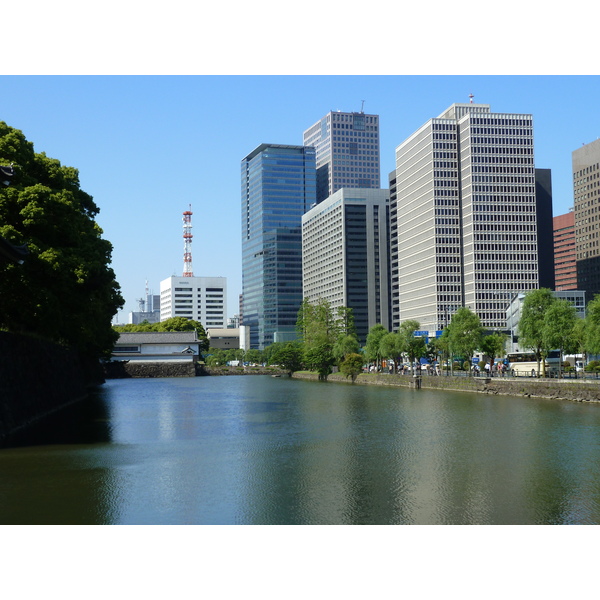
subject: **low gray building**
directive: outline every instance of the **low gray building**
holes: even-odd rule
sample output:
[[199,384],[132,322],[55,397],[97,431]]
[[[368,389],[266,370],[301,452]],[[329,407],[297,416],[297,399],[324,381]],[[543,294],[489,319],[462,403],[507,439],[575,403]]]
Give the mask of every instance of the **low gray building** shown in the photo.
[[113,349],[111,357],[111,361],[166,362],[196,362],[200,354],[200,341],[195,330],[188,332],[129,332],[121,333],[118,340]]

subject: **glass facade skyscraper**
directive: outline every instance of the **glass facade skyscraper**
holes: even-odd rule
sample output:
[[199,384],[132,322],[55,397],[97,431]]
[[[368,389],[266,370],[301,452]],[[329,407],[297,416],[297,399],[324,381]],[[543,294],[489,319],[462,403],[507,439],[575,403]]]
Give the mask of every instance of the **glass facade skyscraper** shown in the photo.
[[316,201],[316,172],[315,151],[312,147],[284,145],[262,144],[244,158],[241,165],[242,229],[242,325],[250,327],[250,347],[261,350],[275,342],[294,339],[297,314],[303,299],[302,286],[302,241],[301,226],[302,216]]

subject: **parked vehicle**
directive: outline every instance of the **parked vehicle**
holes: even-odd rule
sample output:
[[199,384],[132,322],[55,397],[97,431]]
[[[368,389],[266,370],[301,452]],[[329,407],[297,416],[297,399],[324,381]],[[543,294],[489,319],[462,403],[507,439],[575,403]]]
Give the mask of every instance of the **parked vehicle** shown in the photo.
[[[507,357],[508,361],[509,373],[516,376],[540,376],[543,372],[543,366],[541,360],[539,364],[540,373],[538,373],[538,362],[535,353],[531,352],[518,352],[514,353],[509,353]],[[545,361],[545,372],[548,377],[558,373],[560,361],[560,350],[553,350],[548,355]]]

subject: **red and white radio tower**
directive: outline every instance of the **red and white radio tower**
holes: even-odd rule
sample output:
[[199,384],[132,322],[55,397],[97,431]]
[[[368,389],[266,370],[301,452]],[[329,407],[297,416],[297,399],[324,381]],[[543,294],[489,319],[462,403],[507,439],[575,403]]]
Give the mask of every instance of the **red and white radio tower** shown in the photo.
[[192,212],[190,203],[188,211],[183,212],[183,227],[184,249],[184,260],[183,277],[193,277],[192,260],[191,245],[193,236],[191,232],[192,227],[191,222]]

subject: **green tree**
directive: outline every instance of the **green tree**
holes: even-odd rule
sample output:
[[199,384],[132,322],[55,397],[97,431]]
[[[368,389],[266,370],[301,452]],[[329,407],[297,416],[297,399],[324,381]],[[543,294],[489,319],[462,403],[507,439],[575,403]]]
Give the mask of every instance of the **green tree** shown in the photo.
[[347,335],[341,334],[334,344],[332,350],[333,356],[339,365],[347,354],[358,354],[360,351],[360,346],[355,335]]
[[271,352],[269,363],[278,365],[287,371],[291,377],[293,372],[301,370],[303,366],[303,347],[301,343],[296,341],[285,343],[278,343],[272,353]]
[[249,363],[254,364],[261,364],[263,361],[263,354],[260,350],[256,349],[248,349],[245,353],[244,360]]
[[320,297],[315,303],[311,303],[308,299],[304,299],[299,310],[296,326],[296,330],[304,345],[304,361],[307,367],[318,371],[320,379],[326,379],[336,359],[333,352],[334,346],[340,337],[351,335],[353,330],[353,314],[351,310],[344,307],[340,307],[334,311],[329,301]]
[[352,383],[354,383],[356,379],[357,375],[361,373],[364,361],[363,356],[357,353],[348,353],[340,364],[340,372],[346,376],[351,378]]
[[370,328],[366,341],[365,350],[366,360],[376,362],[379,367],[380,362],[383,357],[381,352],[380,343],[383,337],[389,333],[382,324],[377,324]]
[[557,299],[549,307],[546,311],[544,317],[544,333],[545,345],[552,349],[559,349],[561,359],[559,362],[559,378],[562,374],[562,358],[563,352],[575,352],[577,348],[577,341],[574,336],[574,330],[577,319],[577,314],[576,309],[571,302],[564,299]]
[[318,373],[320,380],[326,380],[328,375],[331,373],[331,366],[334,364],[335,360],[332,353],[332,346],[328,341],[323,341],[325,342],[312,344],[304,349],[304,362],[309,369]]
[[356,337],[355,323],[353,309],[343,306],[339,306],[335,311],[335,319],[337,332],[337,336],[352,336]]
[[587,352],[591,354],[600,354],[600,294],[597,294],[588,304],[586,309],[585,326],[586,333],[585,338],[585,344]]
[[529,348],[536,354],[537,360],[537,372],[540,373],[540,362],[542,365],[542,375],[545,376],[545,362],[541,360],[546,357],[552,348],[548,345],[548,338],[544,335],[545,326],[544,317],[547,310],[556,300],[550,289],[546,288],[541,288],[536,290],[532,290],[526,293],[524,298],[518,327],[519,339],[519,344],[524,348]]
[[0,264],[2,283],[0,290],[0,327],[11,331],[33,333],[62,344],[77,348],[82,355],[97,357],[110,353],[118,336],[111,326],[112,317],[124,303],[111,266],[112,245],[102,238],[102,231],[95,220],[100,210],[90,195],[81,190],[78,171],[40,153],[34,152],[33,144],[26,140],[22,132],[0,122],[0,164],[14,164],[15,175],[10,187],[0,187],[0,235],[14,245],[27,244],[29,254],[23,264]]
[[403,350],[403,345],[401,337],[396,333],[390,332],[382,336],[379,343],[379,350],[382,358],[393,359],[397,369],[400,359]]
[[441,337],[446,336],[450,351],[452,355],[460,355],[471,363],[471,358],[476,350],[481,346],[484,330],[481,324],[479,316],[467,307],[460,307],[452,317],[453,318]]
[[500,358],[504,356],[507,337],[506,335],[499,332],[495,332],[488,335],[483,336],[480,348],[484,354],[491,358],[491,364],[493,365],[496,358]]
[[410,363],[414,366],[418,359],[426,355],[426,345],[425,338],[421,336],[415,336],[414,333],[420,329],[420,323],[415,320],[408,320],[401,323],[398,332],[401,342],[402,352],[407,355]]

